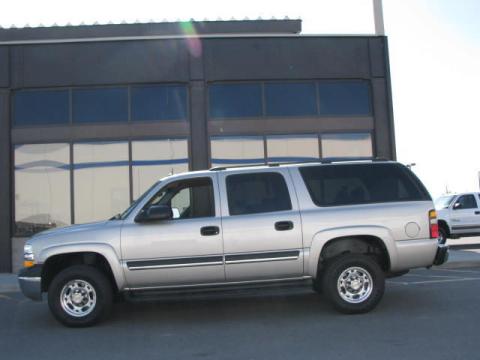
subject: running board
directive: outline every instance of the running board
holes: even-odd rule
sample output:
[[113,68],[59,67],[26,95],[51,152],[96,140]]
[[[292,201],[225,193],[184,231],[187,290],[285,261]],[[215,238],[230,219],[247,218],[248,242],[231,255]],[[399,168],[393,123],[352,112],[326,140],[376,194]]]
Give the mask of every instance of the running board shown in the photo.
[[196,297],[207,296],[216,294],[229,295],[246,295],[253,290],[275,290],[288,288],[289,289],[304,289],[312,286],[312,281],[310,277],[295,279],[271,280],[259,282],[249,282],[218,284],[184,286],[173,288],[150,288],[128,289],[124,294],[127,299],[132,301],[151,300],[184,297]]

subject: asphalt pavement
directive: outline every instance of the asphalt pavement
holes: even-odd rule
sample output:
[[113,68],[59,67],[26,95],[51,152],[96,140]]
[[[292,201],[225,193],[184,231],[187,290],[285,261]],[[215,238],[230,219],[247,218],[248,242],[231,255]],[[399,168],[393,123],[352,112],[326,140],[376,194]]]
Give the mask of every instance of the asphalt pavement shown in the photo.
[[470,268],[415,270],[404,276],[388,280],[384,299],[374,311],[361,315],[342,315],[333,311],[323,298],[307,288],[297,287],[241,291],[225,295],[218,294],[170,297],[161,301],[117,303],[109,320],[95,327],[82,329],[67,329],[51,318],[46,302],[38,303],[28,300],[16,291],[0,291],[0,346],[2,359],[111,359],[183,359],[386,359],[476,359],[480,350],[478,338],[480,291],[480,267]]

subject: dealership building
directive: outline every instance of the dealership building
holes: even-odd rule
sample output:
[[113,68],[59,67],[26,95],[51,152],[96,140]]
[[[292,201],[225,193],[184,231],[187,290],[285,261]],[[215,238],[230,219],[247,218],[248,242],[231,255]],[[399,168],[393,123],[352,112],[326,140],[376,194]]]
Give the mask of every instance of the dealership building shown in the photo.
[[120,212],[158,179],[169,174],[218,166],[321,159],[368,159],[377,157],[395,159],[395,149],[387,42],[386,36],[340,35],[333,36],[301,35],[301,20],[247,20],[173,23],[148,23],[0,29],[0,273],[17,270],[24,240],[35,233],[50,228],[107,219]]

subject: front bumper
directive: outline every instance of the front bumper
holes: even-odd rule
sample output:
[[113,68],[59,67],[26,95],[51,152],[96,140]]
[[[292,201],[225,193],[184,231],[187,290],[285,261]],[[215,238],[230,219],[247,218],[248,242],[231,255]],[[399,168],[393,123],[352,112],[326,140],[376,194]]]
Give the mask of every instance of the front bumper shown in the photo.
[[38,301],[42,300],[41,278],[42,266],[40,265],[36,265],[30,268],[25,268],[21,270],[18,276],[19,285],[22,292],[25,296],[33,300]]
[[449,245],[439,244],[437,248],[437,250],[434,261],[434,265],[438,266],[443,264],[447,262],[448,261],[449,253]]

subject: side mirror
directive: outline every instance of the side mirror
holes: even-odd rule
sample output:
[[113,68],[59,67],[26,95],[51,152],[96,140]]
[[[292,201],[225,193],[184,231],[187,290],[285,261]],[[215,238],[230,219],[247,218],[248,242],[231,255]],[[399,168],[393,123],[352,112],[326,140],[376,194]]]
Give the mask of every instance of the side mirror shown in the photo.
[[456,210],[460,209],[462,208],[462,204],[458,202],[457,202],[453,205],[453,209]]
[[173,215],[171,207],[167,205],[155,205],[150,207],[146,210],[142,211],[135,219],[136,222],[147,222],[165,220],[172,219]]
[[177,219],[180,218],[180,213],[178,208],[172,208],[173,219]]

